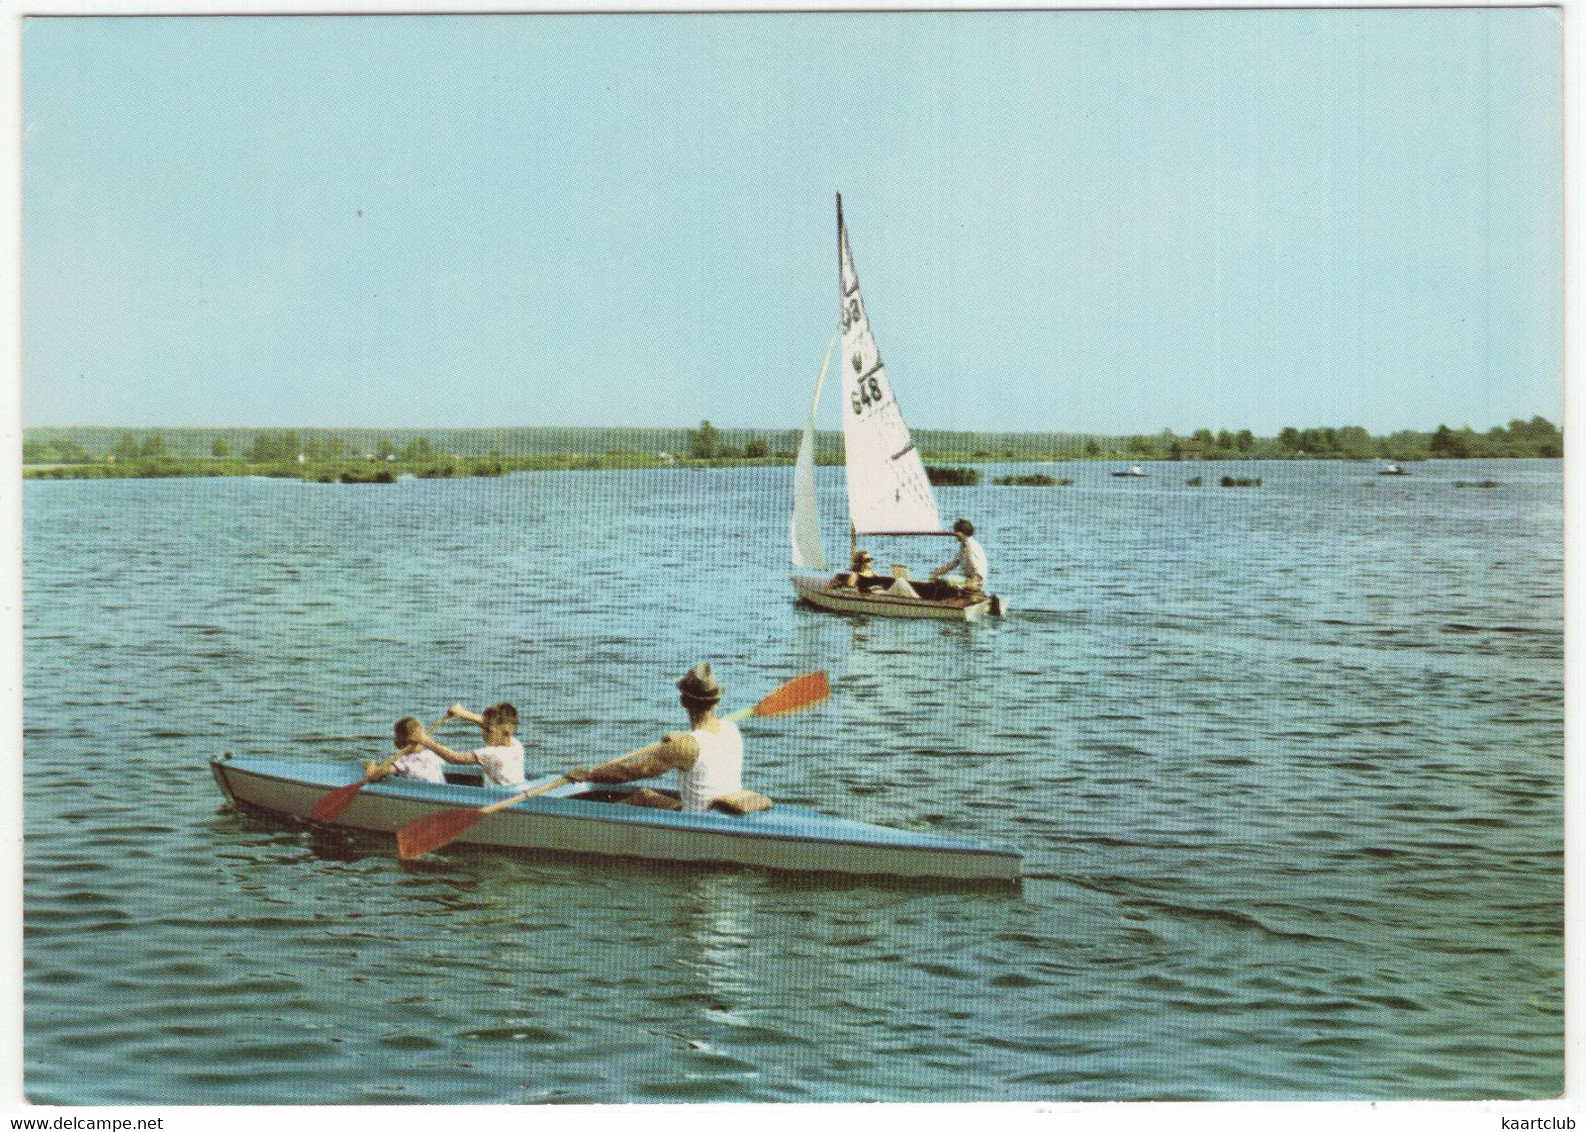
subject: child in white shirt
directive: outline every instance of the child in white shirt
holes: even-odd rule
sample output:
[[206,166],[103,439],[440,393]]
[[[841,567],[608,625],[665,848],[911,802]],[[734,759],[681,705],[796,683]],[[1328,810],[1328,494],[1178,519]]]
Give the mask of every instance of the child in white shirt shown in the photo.
[[483,714],[476,715],[457,703],[448,708],[448,714],[480,725],[484,745],[472,751],[455,752],[425,735],[421,741],[423,746],[447,762],[460,765],[479,765],[488,785],[508,786],[522,784],[525,780],[523,746],[515,736],[518,720],[516,709],[509,703],[505,702],[486,708]]

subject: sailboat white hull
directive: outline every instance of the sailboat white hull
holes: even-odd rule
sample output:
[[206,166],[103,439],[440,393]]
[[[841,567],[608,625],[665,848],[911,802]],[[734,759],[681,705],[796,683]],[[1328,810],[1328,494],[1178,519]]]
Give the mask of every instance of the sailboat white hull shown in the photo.
[[1003,612],[1000,599],[990,595],[975,600],[965,599],[932,600],[894,596],[884,593],[832,592],[826,589],[830,579],[826,576],[792,575],[791,579],[800,598],[818,608],[837,613],[909,618],[927,618],[974,622],[987,615],[999,615]]

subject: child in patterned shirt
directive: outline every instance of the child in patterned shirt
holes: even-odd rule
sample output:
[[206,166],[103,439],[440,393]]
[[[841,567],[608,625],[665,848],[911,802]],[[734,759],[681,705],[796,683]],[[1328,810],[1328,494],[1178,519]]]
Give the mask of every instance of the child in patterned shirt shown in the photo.
[[365,762],[366,775],[405,777],[435,783],[444,783],[444,763],[440,757],[425,748],[424,743],[427,737],[419,720],[413,717],[404,717],[393,726],[393,741],[399,752],[398,756],[387,765],[374,762]]

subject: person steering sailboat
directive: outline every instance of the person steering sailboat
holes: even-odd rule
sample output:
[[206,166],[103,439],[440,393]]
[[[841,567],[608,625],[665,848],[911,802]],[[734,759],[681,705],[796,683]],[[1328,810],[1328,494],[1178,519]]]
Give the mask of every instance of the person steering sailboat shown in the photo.
[[974,526],[967,518],[959,518],[953,524],[951,530],[959,545],[958,552],[952,560],[933,571],[930,579],[935,582],[956,569],[961,572],[965,579],[964,585],[956,587],[961,593],[978,594],[986,592],[988,573],[987,559],[984,549],[974,537]]

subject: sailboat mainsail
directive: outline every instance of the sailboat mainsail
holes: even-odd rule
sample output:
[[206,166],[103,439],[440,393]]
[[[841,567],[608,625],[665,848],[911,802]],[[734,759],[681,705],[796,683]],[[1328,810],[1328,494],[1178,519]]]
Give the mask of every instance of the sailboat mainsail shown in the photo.
[[934,496],[921,460],[887,379],[865,312],[849,246],[839,194],[837,202],[843,360],[844,430],[850,520],[857,532],[940,532],[941,524]]
[[793,565],[824,571],[827,565],[820,536],[816,509],[814,467],[814,438],[816,414],[826,373],[838,337],[834,334],[826,352],[812,398],[806,425],[801,438],[794,469],[794,495],[790,531]]

